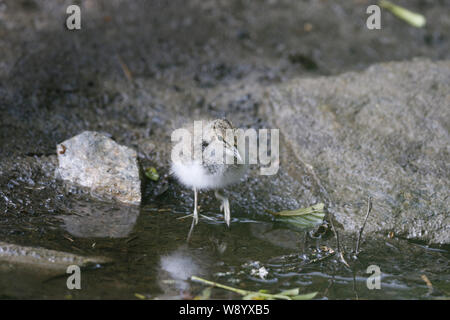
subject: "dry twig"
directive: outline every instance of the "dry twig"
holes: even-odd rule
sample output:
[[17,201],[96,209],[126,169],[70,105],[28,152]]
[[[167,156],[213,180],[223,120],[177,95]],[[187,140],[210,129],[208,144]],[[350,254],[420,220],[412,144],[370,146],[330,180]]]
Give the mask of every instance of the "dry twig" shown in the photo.
[[421,276],[422,280],[425,282],[428,288],[428,294],[431,294],[433,291],[433,286],[431,282],[428,277],[424,274],[422,275]]
[[360,229],[359,234],[356,245],[355,252],[356,257],[359,253],[360,247],[360,243],[365,226],[370,213],[372,209],[372,203],[370,195],[368,198],[367,206],[367,210],[366,214],[365,219],[361,228]]

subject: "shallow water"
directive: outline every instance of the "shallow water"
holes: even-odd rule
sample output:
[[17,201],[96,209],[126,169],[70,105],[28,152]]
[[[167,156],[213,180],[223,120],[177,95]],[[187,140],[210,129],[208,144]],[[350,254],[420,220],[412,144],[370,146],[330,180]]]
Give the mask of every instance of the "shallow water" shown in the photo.
[[[318,292],[317,299],[428,299],[448,297],[450,289],[449,262],[450,255],[447,247],[431,248],[425,245],[399,239],[364,238],[362,245],[363,251],[355,261],[349,253],[344,257],[351,267],[347,267],[334,256],[327,257],[327,248],[337,248],[334,237],[316,240],[310,238],[307,231],[292,230],[271,220],[268,214],[254,212],[255,208],[241,209],[239,198],[231,201],[232,217],[231,228],[227,228],[218,209],[219,205],[212,193],[200,193],[200,222],[195,228],[188,244],[186,240],[191,224],[191,218],[184,218],[192,209],[192,195],[170,181],[167,190],[158,196],[153,196],[152,186],[146,188],[146,202],[140,207],[130,207],[108,203],[75,195],[60,195],[57,215],[51,210],[39,213],[39,218],[30,216],[2,216],[1,240],[86,255],[105,256],[113,259],[113,263],[82,269],[81,290],[68,290],[66,286],[67,274],[44,278],[35,273],[0,272],[1,298],[40,298],[85,299],[106,298],[135,299],[136,292],[152,299],[190,299],[201,294],[206,286],[187,280],[193,275],[242,289],[255,290],[265,289],[274,292],[299,287],[301,293]],[[381,289],[368,290],[366,282],[369,275],[366,270],[369,265],[378,265],[382,272]],[[213,289],[211,298],[238,299],[240,295],[220,289]],[[355,241],[352,237],[341,235],[342,245],[348,253],[353,249]],[[426,275],[434,286],[431,294],[421,275]],[[267,276],[259,275],[257,270],[267,271]]]

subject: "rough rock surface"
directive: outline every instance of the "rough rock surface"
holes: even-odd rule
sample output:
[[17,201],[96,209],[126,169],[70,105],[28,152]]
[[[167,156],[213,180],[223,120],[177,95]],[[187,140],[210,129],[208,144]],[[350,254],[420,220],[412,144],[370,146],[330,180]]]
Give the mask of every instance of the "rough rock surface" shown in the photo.
[[417,60],[412,62],[379,64],[361,73],[349,73],[334,77],[311,79],[297,79],[280,86],[272,87],[268,92],[268,100],[261,112],[280,130],[283,141],[289,145],[302,165],[311,173],[320,187],[320,193],[329,203],[329,208],[346,230],[355,231],[361,226],[366,210],[367,196],[373,197],[373,210],[366,227],[367,231],[389,232],[394,231],[396,235],[425,240],[436,243],[450,243],[450,217],[449,213],[450,175],[449,165],[450,153],[450,61],[434,62]]
[[29,267],[34,268],[38,268],[52,272],[56,272],[65,273],[68,266],[71,265],[77,265],[81,267],[91,264],[99,264],[111,262],[111,260],[105,257],[86,257],[69,253],[37,247],[28,247],[4,242],[0,242],[0,265],[3,269],[7,268],[11,264],[25,268]]
[[137,161],[137,154],[133,149],[120,145],[106,136],[96,132],[86,131],[57,145],[57,152],[59,165],[58,170],[58,174],[62,179],[91,189],[96,196],[111,198],[122,202],[134,204],[139,204],[141,200],[141,188],[139,168]]

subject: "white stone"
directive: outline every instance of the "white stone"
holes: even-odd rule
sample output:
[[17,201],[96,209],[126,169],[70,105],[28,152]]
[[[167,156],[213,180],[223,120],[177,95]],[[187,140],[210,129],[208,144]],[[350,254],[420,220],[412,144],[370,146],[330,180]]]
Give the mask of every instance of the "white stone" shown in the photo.
[[57,172],[60,178],[71,183],[90,188],[93,194],[102,198],[114,199],[121,202],[133,204],[139,204],[141,200],[141,186],[139,170],[136,151],[125,146],[120,145],[108,137],[97,132],[89,131],[84,132],[57,145],[57,153],[59,165]]

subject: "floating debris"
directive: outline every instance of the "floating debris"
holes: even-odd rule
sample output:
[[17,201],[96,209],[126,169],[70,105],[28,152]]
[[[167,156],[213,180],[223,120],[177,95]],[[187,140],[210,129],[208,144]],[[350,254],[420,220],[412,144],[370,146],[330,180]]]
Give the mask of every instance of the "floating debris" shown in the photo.
[[138,293],[133,294],[135,295],[135,297],[142,300],[146,299],[147,298],[143,295]]
[[428,293],[429,295],[433,293],[433,286],[431,282],[428,277],[424,274],[423,275],[422,273],[421,278],[426,284],[428,288]]
[[252,269],[251,271],[251,275],[257,276],[263,280],[265,280],[266,276],[270,273],[268,271],[264,266],[257,269]]

